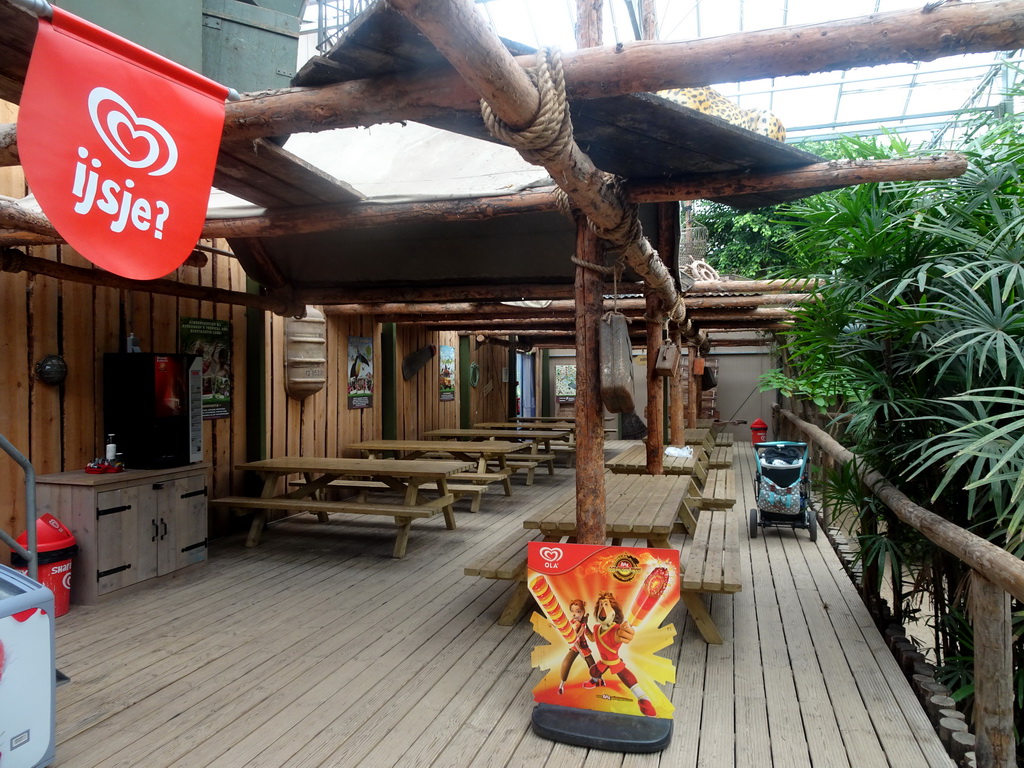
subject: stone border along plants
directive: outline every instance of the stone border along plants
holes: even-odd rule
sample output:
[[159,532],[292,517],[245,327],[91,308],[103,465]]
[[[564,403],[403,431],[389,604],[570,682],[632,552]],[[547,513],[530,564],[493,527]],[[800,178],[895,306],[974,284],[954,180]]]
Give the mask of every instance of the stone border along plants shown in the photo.
[[[976,768],[976,759],[974,751],[975,737],[969,730],[965,715],[958,709],[949,689],[935,679],[935,668],[918,649],[917,645],[907,637],[905,626],[891,620],[891,612],[883,599],[879,604],[867,606],[893,655],[912,687],[951,758],[962,768]],[[826,533],[852,582],[860,589],[862,571],[857,555],[857,547],[841,529],[827,526]]]

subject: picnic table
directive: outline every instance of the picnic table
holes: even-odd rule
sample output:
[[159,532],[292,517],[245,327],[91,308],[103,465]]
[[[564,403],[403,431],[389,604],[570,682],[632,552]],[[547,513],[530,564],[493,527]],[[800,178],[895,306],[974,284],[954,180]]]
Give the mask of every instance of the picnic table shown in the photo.
[[[605,474],[605,520],[606,536],[617,546],[624,538],[637,538],[646,540],[649,547],[670,548],[669,537],[679,517],[679,509],[691,486],[692,478],[679,475],[627,475]],[[558,503],[534,513],[523,521],[524,529],[538,529],[547,541],[558,541],[565,537],[575,538],[576,532],[576,495],[574,491],[560,499]]]
[[513,495],[509,478],[512,472],[508,465],[508,457],[512,454],[525,451],[530,446],[524,442],[490,440],[473,442],[454,440],[425,440],[379,439],[353,443],[351,448],[362,452],[371,458],[383,458],[383,454],[391,452],[405,459],[418,459],[428,455],[442,453],[463,461],[472,462],[476,465],[473,471],[460,473],[450,478],[454,480],[466,480],[484,487],[491,482],[501,482],[507,497]]
[[510,418],[510,421],[517,422],[565,422],[576,423],[576,417],[572,416],[517,416]]
[[497,440],[522,441],[530,447],[528,452],[507,460],[508,467],[514,469],[523,468],[527,470],[527,485],[532,485],[534,478],[534,470],[539,463],[548,463],[549,474],[554,474],[554,460],[557,456],[552,450],[552,441],[566,441],[570,435],[568,430],[556,429],[449,428],[428,431],[423,436],[434,439],[448,439],[474,441]]
[[[248,547],[257,546],[270,511],[310,512],[317,515],[321,522],[326,522],[330,513],[368,514],[393,517],[398,530],[393,555],[397,558],[405,557],[412,520],[443,514],[448,530],[456,527],[452,504],[455,498],[448,488],[448,478],[473,468],[473,463],[462,461],[442,461],[308,457],[281,457],[236,465],[236,469],[256,472],[264,483],[259,497],[234,496],[211,500],[211,504],[231,508],[240,513],[256,510],[246,542]],[[333,481],[345,477],[376,479],[404,496],[401,504],[385,504],[356,499],[330,500],[316,497]],[[297,474],[304,476],[305,482],[293,490],[277,494],[279,479]],[[420,486],[434,483],[438,491],[437,498],[426,498],[420,491]]]
[[[669,534],[678,533],[688,535],[689,545],[681,559],[681,598],[706,642],[721,645],[722,637],[700,594],[733,594],[741,589],[739,543],[740,520],[733,509],[704,508],[697,479],[686,475],[605,474],[605,516],[606,536],[614,546],[629,538],[644,539],[649,547],[670,548]],[[486,578],[512,580],[518,582],[498,622],[503,625],[514,625],[532,598],[526,585],[527,543],[532,540],[555,542],[564,540],[573,541],[576,535],[576,498],[574,492],[562,496],[524,520],[524,532],[507,537],[482,553],[464,569],[466,574]]]
[[[663,472],[667,475],[694,475],[703,480],[707,473],[707,455],[701,446],[691,446],[692,451],[690,456],[679,456],[663,455]],[[604,466],[614,474],[647,474],[647,445],[641,442],[631,446],[606,462]]]

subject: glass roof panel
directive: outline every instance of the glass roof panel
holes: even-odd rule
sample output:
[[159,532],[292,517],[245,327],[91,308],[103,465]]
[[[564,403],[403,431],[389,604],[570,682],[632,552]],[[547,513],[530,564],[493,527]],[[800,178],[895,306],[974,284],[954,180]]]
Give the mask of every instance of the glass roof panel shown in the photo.
[[[772,109],[787,127],[787,141],[830,138],[842,134],[873,135],[885,127],[905,134],[913,143],[934,139],[937,145],[949,143],[956,115],[967,108],[1001,109],[1007,87],[1021,82],[1020,56],[995,53],[948,57],[929,62],[888,65],[736,83],[708,83],[746,108]],[[883,12],[921,10],[925,0],[735,0],[655,0],[659,40],[686,40],[787,26],[822,23]],[[575,49],[574,26],[577,0],[475,0],[478,9],[502,37],[533,46],[556,46],[566,50]],[[605,0],[603,14],[605,44],[636,40],[634,21],[638,0]],[[327,6],[340,14],[347,8],[350,15],[367,0],[307,0],[305,32],[315,31],[319,8],[321,21]],[[300,63],[308,59],[308,47],[300,46]]]

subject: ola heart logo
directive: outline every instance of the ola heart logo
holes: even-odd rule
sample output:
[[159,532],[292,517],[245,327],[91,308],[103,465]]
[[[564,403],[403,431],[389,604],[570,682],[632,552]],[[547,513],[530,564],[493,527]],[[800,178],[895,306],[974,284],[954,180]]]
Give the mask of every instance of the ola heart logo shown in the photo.
[[54,7],[52,20],[40,19],[18,116],[18,149],[28,184],[47,218],[68,244],[101,268],[131,279],[152,279],[168,275],[181,265],[202,234],[223,125],[226,88],[71,14]]
[[109,88],[97,87],[90,92],[88,99],[88,111],[97,133],[110,151],[128,167],[146,171],[151,176],[160,176],[169,173],[176,166],[178,157],[177,146],[168,131],[156,121],[138,117],[130,105],[118,94]]
[[550,562],[557,562],[562,558],[563,552],[560,548],[554,547],[542,547],[539,551],[542,558]]

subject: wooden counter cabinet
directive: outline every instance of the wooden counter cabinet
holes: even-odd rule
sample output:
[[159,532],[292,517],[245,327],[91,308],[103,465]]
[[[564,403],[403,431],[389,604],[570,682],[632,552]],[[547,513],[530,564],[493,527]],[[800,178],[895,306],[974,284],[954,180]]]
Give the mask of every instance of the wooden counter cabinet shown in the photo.
[[75,471],[37,476],[37,507],[39,515],[51,513],[73,531],[79,550],[72,562],[71,598],[73,603],[92,604],[104,595],[203,561],[207,558],[207,475],[209,464],[194,464],[189,466],[160,470],[128,470],[122,473],[96,474]]

